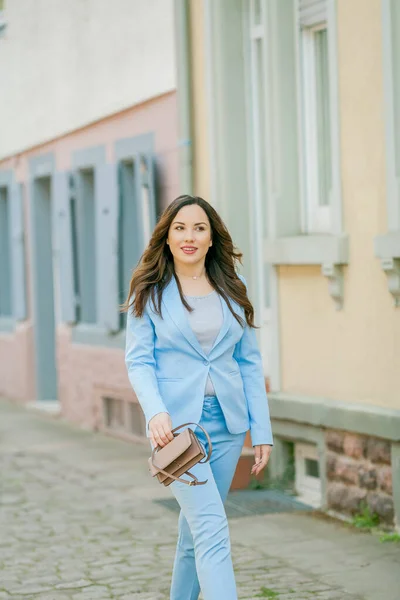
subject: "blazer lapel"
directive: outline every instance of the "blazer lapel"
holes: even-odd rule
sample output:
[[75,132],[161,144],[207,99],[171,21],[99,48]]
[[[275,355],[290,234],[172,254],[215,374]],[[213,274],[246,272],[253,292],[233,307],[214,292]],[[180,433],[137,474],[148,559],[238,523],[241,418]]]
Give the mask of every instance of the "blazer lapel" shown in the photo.
[[214,349],[223,339],[229,330],[230,326],[231,326],[233,317],[231,312],[227,304],[221,295],[220,297],[223,313],[223,323],[221,328],[218,334],[210,351],[210,355]]
[[173,276],[170,282],[163,292],[163,297],[162,302],[172,320],[182,333],[186,339],[200,355],[206,358],[206,356],[199,342],[190,325],[187,317],[185,308],[182,303],[176,281]]

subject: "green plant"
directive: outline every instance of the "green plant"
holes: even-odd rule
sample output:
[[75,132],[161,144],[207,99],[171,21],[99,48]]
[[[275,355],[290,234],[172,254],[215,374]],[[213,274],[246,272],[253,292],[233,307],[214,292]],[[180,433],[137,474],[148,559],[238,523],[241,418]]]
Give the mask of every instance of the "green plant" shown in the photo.
[[360,512],[354,515],[352,522],[355,527],[363,529],[370,529],[378,526],[380,521],[379,516],[375,513],[371,512],[370,508],[364,502],[360,507]]
[[278,597],[278,593],[268,588],[262,586],[261,591],[259,594],[256,594],[256,597],[267,598],[276,598]]
[[400,543],[400,534],[398,533],[391,533],[389,534],[385,534],[381,535],[380,540],[381,543],[389,542]]

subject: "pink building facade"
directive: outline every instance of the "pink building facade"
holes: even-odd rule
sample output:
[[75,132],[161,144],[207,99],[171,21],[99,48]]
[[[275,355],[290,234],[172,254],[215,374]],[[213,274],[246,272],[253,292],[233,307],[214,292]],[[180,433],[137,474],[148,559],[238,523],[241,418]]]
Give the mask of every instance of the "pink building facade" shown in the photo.
[[141,254],[158,215],[179,192],[176,92],[172,91],[110,116],[0,162],[1,208],[7,233],[7,256],[3,261],[8,274],[8,293],[1,299],[0,309],[0,395],[21,403],[31,402],[45,408],[50,406],[68,420],[91,429],[109,429],[130,437],[143,436],[142,416],[129,383],[124,362],[124,318],[118,306],[125,299],[130,275]]

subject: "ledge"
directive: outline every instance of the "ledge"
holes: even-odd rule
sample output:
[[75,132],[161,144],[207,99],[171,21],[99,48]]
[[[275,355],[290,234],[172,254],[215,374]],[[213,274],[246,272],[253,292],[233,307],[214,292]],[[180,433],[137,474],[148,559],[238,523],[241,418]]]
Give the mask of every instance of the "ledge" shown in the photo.
[[101,327],[95,324],[87,324],[79,323],[79,324],[71,328],[71,341],[76,344],[83,344],[93,346],[103,346],[109,348],[117,348],[124,349],[125,345],[125,331],[120,331],[115,334],[111,334]]
[[303,235],[277,238],[273,240],[266,240],[264,247],[264,258],[266,262],[276,265],[315,265],[332,264],[334,265],[347,264],[349,261],[348,235]]
[[318,427],[343,430],[390,440],[396,442],[400,441],[400,410],[362,404],[349,403],[336,401],[330,399],[291,395],[281,392],[274,393],[270,391],[268,395],[271,417],[273,419],[302,423]]
[[398,232],[392,232],[382,235],[375,237],[374,242],[375,256],[381,259],[394,258],[400,258],[400,231]]

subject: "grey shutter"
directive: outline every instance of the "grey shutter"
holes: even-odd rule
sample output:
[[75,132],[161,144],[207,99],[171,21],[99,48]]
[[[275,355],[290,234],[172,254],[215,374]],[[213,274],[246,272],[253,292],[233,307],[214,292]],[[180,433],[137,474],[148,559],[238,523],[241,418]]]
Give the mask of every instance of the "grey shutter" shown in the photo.
[[156,222],[155,176],[154,160],[152,155],[148,153],[146,154],[138,154],[135,156],[134,173],[138,213],[138,225],[140,228],[140,234],[142,245],[141,252],[143,252],[147,245]]
[[96,196],[96,244],[97,288],[97,322],[109,332],[119,331],[120,323],[118,279],[118,207],[119,203],[117,169],[117,165],[107,163],[96,168],[95,192]]
[[150,207],[149,206],[150,218],[150,227],[152,232],[156,224],[156,195],[155,172],[155,166],[154,155],[148,154],[143,157],[147,164],[147,175],[145,183],[148,187],[149,191]]
[[299,15],[300,25],[304,27],[310,27],[323,22],[327,21],[327,4],[328,0],[299,0]]
[[11,195],[9,204],[10,208],[11,244],[12,287],[12,304],[14,317],[18,320],[23,320],[27,317],[26,294],[25,248],[24,239],[24,216],[22,190],[22,185],[18,183],[14,183],[11,187]]
[[72,323],[76,322],[76,301],[74,287],[73,253],[72,246],[72,236],[71,221],[69,180],[70,176],[68,172],[58,172],[54,175],[53,182],[53,194],[55,210],[54,218],[55,230],[55,248],[58,261],[60,294],[61,321],[68,323]]

